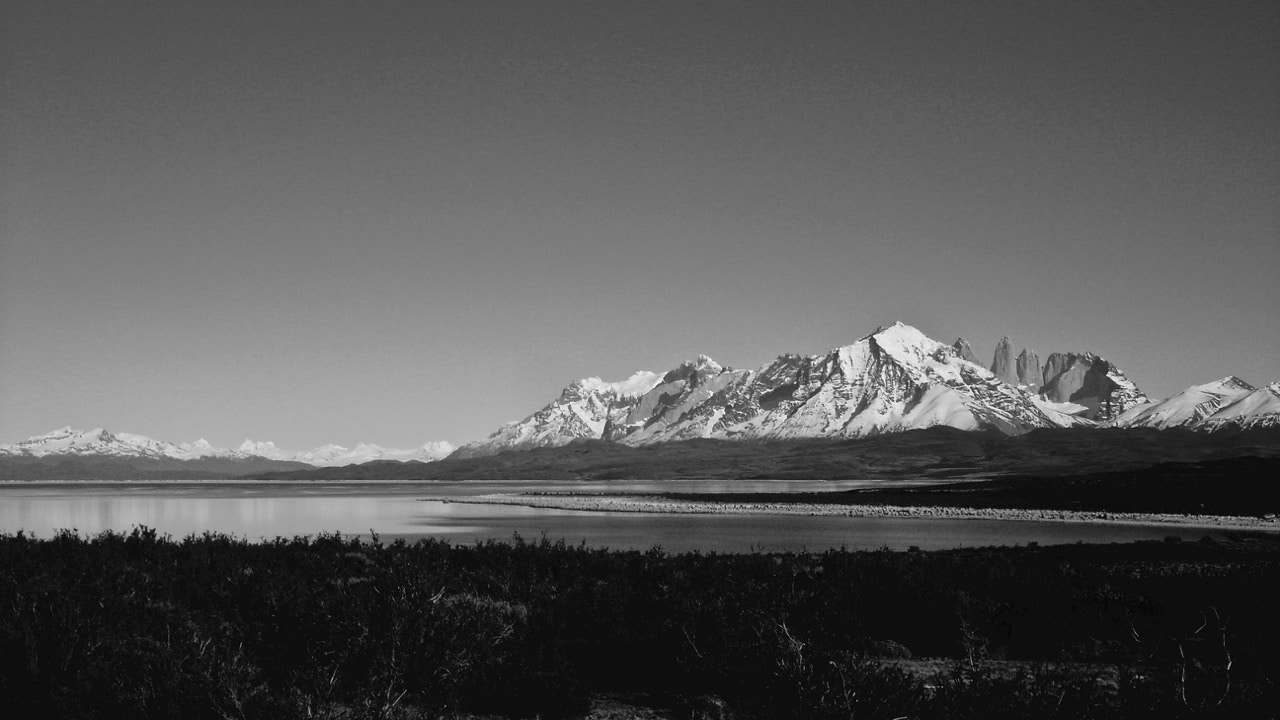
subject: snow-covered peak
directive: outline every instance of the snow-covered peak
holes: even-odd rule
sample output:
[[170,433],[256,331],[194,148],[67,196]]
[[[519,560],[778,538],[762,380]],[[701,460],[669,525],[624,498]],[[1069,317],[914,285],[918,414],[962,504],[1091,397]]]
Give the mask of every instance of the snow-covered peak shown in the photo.
[[724,367],[708,356],[701,353],[693,363],[693,367],[700,372],[714,373],[718,373],[724,370]]
[[13,445],[0,446],[0,454],[39,457],[51,455],[85,455],[127,457],[181,457],[181,450],[177,446],[140,435],[124,433],[114,434],[102,428],[80,431],[67,427],[48,433],[35,436]]
[[661,382],[662,375],[654,372],[646,371],[638,371],[625,380],[614,382],[606,382],[598,377],[591,377],[582,379],[576,382],[576,386],[584,390],[599,393],[611,393],[619,397],[636,397],[646,393]]
[[865,343],[874,345],[892,357],[902,362],[914,364],[936,354],[941,350],[947,350],[948,346],[929,338],[917,329],[901,322],[896,322],[892,325],[880,328],[875,332],[859,341],[856,345]]
[[1243,396],[1253,392],[1257,388],[1238,377],[1233,375],[1229,375],[1220,379],[1199,385],[1192,386],[1181,392],[1171,396],[1169,400],[1176,398],[1198,394],[1207,395],[1230,395]]
[[1220,388],[1224,390],[1237,389],[1251,391],[1255,390],[1256,388],[1240,378],[1234,375],[1230,375],[1218,380],[1205,385],[1211,387]]
[[202,438],[193,443],[178,443],[177,446],[183,454],[183,459],[190,459],[208,457],[237,457],[236,451],[216,447],[203,438]]
[[871,338],[878,338],[882,341],[892,342],[894,338],[902,338],[909,342],[919,342],[923,339],[933,343],[919,330],[900,321],[896,321],[888,326],[880,326],[873,332],[859,339],[859,343]]
[[237,453],[245,456],[260,457],[276,460],[294,460],[294,454],[277,447],[273,441],[254,441],[247,438],[237,449]]
[[344,446],[333,444],[326,444],[310,450],[299,452],[293,455],[292,459],[318,466],[345,465],[351,462],[342,462],[343,458],[351,455],[352,451]]
[[241,446],[240,451],[277,459],[291,460],[324,467],[341,466],[364,463],[376,460],[417,461],[428,462],[441,459],[454,451],[454,446],[447,442],[428,442],[417,448],[409,449],[385,448],[372,443],[359,442],[352,448],[336,444],[326,444],[313,449],[294,453],[280,449],[270,442],[255,443],[247,440]]
[[66,427],[11,445],[0,445],[0,455],[35,457],[54,455],[191,460],[203,458],[260,459],[307,462],[320,465],[357,463],[377,459],[433,461],[445,457],[456,448],[448,442],[429,442],[417,448],[406,450],[383,448],[377,445],[362,443],[352,450],[336,445],[326,445],[314,450],[296,453],[279,448],[272,442],[246,440],[233,450],[216,447],[203,438],[193,443],[171,443],[132,433],[113,433],[101,428],[81,431]]
[[444,458],[456,448],[446,442],[429,442],[418,448],[406,450],[381,447],[375,444],[362,442],[349,449],[341,445],[331,444],[297,454],[293,459],[313,465],[330,467],[364,463],[376,460],[413,461],[428,462]]
[[35,443],[66,438],[75,435],[84,434],[84,431],[78,431],[69,426],[66,426],[41,435],[32,436],[18,444],[31,443]]
[[1203,422],[1205,429],[1216,430],[1235,428],[1280,427],[1280,380],[1256,389],[1230,403],[1225,405]]
[[426,456],[432,457],[438,459],[446,457],[458,448],[448,441],[434,441],[425,443],[417,449]]
[[6,447],[8,454],[24,454],[38,457],[51,454],[64,454],[84,450],[109,447],[115,439],[110,433],[100,427],[85,431],[65,427],[45,434],[33,436],[24,441]]
[[1236,401],[1254,391],[1252,386],[1234,376],[1228,376],[1218,380],[1190,387],[1162,401],[1136,405],[1118,416],[1113,423],[1116,427],[1142,427],[1165,428],[1195,426],[1216,413],[1219,409]]

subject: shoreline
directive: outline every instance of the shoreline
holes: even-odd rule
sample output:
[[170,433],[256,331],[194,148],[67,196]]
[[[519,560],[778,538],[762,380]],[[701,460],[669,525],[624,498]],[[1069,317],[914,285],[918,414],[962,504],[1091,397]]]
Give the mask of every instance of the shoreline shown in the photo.
[[410,479],[366,479],[329,480],[285,479],[227,478],[189,479],[175,478],[153,479],[107,479],[11,480],[0,480],[0,486],[22,486],[49,485],[70,486],[93,485],[166,485],[185,484],[190,485],[205,484],[212,485],[225,484],[264,485],[269,484],[314,486],[355,484],[386,485],[422,484],[436,482],[453,482],[451,481],[429,481]]
[[647,495],[577,495],[492,493],[483,495],[427,497],[420,500],[462,504],[522,506],[532,508],[592,512],[659,514],[833,516],[872,518],[929,519],[973,519],[1011,521],[1040,521],[1183,527],[1234,530],[1250,530],[1280,533],[1280,521],[1260,517],[1090,511],[925,506],[853,505],[814,503],[765,503],[674,500]]

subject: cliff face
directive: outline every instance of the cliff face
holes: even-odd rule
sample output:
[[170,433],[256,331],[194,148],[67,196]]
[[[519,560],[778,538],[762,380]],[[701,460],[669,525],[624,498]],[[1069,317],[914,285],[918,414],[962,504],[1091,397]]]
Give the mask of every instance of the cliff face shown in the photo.
[[1011,385],[1017,386],[1020,382],[1015,364],[1012,346],[1009,337],[1002,337],[996,346],[990,370],[998,378]]
[[1008,337],[1002,337],[996,346],[990,371],[1003,381],[1015,386],[1024,386],[1034,392],[1038,391],[1043,383],[1043,373],[1039,357],[1035,352],[1024,349],[1014,358],[1013,347]]
[[1043,382],[1043,373],[1039,357],[1035,352],[1024,349],[1019,355],[1016,362],[1017,375],[1019,384],[1027,386],[1032,392],[1038,392]]
[[1067,354],[1059,352],[1054,352],[1048,356],[1042,370],[1042,385],[1048,385],[1050,381],[1060,375],[1066,370]]
[[1148,402],[1146,396],[1111,363],[1092,353],[1052,353],[1044,368],[1042,394],[1051,401],[1075,403],[1089,408],[1088,418],[1103,421],[1112,420],[1136,405]]
[[[1101,421],[1113,420],[1126,410],[1148,402],[1144,394],[1111,363],[1092,353],[1051,353],[1042,367],[1038,354],[1025,348],[1014,358],[1013,346],[1008,337],[1002,337],[996,346],[990,368],[991,373],[1004,382],[1056,403],[1075,403],[1088,409],[1078,415],[1088,420]],[[955,347],[957,354],[961,353],[961,341],[957,340]]]

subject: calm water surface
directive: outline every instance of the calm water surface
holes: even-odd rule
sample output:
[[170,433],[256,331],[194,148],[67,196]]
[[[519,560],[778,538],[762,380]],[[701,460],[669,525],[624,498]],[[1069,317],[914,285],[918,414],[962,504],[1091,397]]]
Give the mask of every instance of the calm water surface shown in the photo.
[[1229,532],[1162,526],[1119,526],[1079,523],[938,519],[677,515],[590,512],[424,501],[420,498],[537,490],[570,490],[580,492],[705,492],[845,489],[856,484],[786,482],[754,483],[675,482],[586,484],[470,483],[149,483],[0,485],[0,533],[23,531],[45,538],[64,528],[91,535],[107,530],[126,531],[141,524],[178,538],[210,531],[257,540],[335,532],[393,538],[442,537],[464,545],[478,540],[543,537],[597,547],[644,549],[659,546],[669,551],[733,552],[824,549],[843,546],[853,549],[921,547],[925,549],[1037,543],[1120,542],[1176,536],[1188,539],[1229,537]]

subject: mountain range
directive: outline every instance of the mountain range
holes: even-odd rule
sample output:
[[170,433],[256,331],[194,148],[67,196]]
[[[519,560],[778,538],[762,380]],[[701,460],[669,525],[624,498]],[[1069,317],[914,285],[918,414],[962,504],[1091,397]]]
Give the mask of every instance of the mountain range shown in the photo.
[[561,447],[577,441],[598,440],[634,447],[698,439],[784,441],[857,439],[934,428],[992,432],[1016,437],[1041,428],[1087,428],[1178,429],[1207,432],[1280,428],[1280,381],[1257,388],[1233,376],[1189,388],[1165,400],[1152,402],[1115,364],[1092,352],[1052,352],[1043,363],[1033,349],[1017,352],[1007,337],[998,341],[990,365],[983,365],[963,337],[944,345],[904,323],[880,328],[852,344],[817,355],[786,354],[753,371],[725,367],[704,355],[663,373],[643,371],[615,383],[591,377],[573,382],[553,401],[522,420],[506,424],[487,437],[456,449],[447,442],[433,442],[407,451],[363,443],[351,448],[331,444],[303,452],[288,452],[271,443],[247,440],[235,449],[216,448],[204,440],[175,444],[133,434],[65,428],[0,448],[0,460],[24,463],[27,478],[32,465],[79,459],[116,462],[122,474],[131,466],[171,473],[175,469],[238,475],[373,463],[387,470],[398,463],[477,458],[514,450]]
[[87,456],[107,458],[191,461],[210,459],[235,460],[265,460],[295,463],[318,467],[331,467],[382,460],[430,462],[448,456],[455,448],[447,442],[429,442],[418,448],[408,450],[385,448],[376,445],[361,443],[352,448],[329,444],[309,451],[291,452],[280,449],[274,443],[246,440],[236,449],[216,448],[202,438],[194,443],[170,443],[135,434],[110,432],[101,428],[85,431],[65,427],[12,445],[0,445],[0,457],[23,458],[54,458],[64,456]]
[[1155,404],[1116,366],[1093,352],[1053,352],[1042,365],[1036,352],[1024,349],[1015,356],[1009,338],[999,340],[990,366],[980,364],[969,343],[961,338],[948,345],[929,338],[913,327],[898,323],[879,329],[856,342],[818,356],[784,355],[757,370],[734,370],[703,355],[663,374],[642,371],[618,383],[589,378],[573,382],[552,402],[522,420],[504,425],[485,439],[459,447],[452,458],[480,457],[510,450],[560,446],[581,439],[602,439],[633,446],[699,438],[779,440],[806,438],[856,438],[943,426],[965,430],[992,430],[1015,436],[1037,428],[1098,427],[1180,427],[1207,431],[1280,425],[1280,382],[1257,389],[1234,376],[1190,389]]

